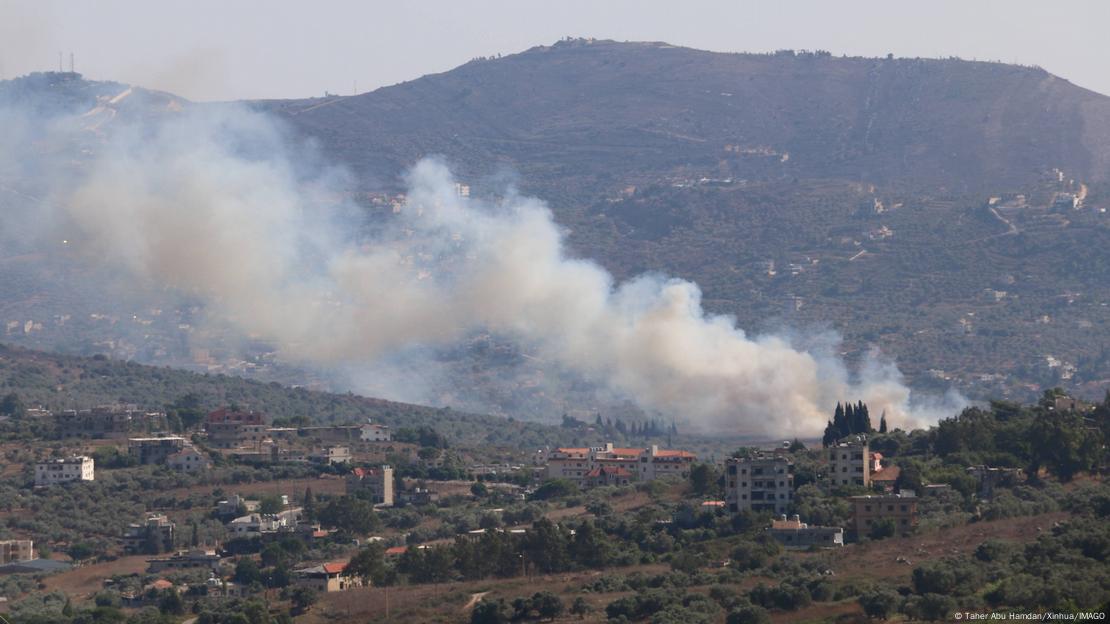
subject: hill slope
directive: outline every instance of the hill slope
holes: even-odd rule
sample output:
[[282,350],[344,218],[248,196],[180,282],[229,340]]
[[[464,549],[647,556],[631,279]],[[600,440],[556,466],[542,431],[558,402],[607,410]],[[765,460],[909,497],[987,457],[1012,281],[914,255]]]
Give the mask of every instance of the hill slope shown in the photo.
[[507,179],[549,202],[578,254],[599,260],[619,277],[660,270],[699,282],[713,311],[735,314],[744,328],[761,328],[770,319],[794,326],[832,327],[845,335],[848,356],[877,345],[892,354],[917,385],[954,383],[975,395],[1026,395],[1038,385],[1063,384],[1096,397],[1110,384],[1110,225],[1105,212],[1110,203],[1110,100],[1036,68],[954,60],[837,58],[822,54],[718,54],[652,43],[569,41],[498,59],[475,60],[451,71],[353,97],[256,103],[277,113],[359,174],[367,191],[398,190],[398,174],[426,154],[444,154],[476,192],[498,192]]

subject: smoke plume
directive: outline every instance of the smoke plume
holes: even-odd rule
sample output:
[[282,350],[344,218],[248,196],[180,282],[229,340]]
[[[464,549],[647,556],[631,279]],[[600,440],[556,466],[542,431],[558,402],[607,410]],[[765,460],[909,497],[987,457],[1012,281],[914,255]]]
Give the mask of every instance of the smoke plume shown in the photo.
[[[53,180],[44,204],[52,228],[89,262],[101,264],[152,291],[168,288],[204,302],[207,311],[250,335],[273,341],[287,358],[328,366],[367,365],[413,348],[451,345],[481,330],[512,338],[552,365],[576,373],[645,408],[692,422],[704,429],[763,435],[818,435],[838,399],[863,399],[876,415],[885,409],[892,425],[912,426],[934,418],[937,412],[920,407],[893,364],[876,355],[852,372],[827,349],[801,350],[786,335],[748,335],[729,317],[706,313],[695,283],[654,273],[619,283],[597,263],[568,256],[560,229],[541,200],[514,195],[488,202],[459,196],[447,165],[434,159],[421,160],[407,173],[407,200],[389,224],[367,227],[362,210],[347,195],[351,182],[341,169],[326,166],[309,145],[293,140],[270,116],[233,106],[192,107],[139,122],[118,120],[91,133],[88,125],[73,117],[51,131],[67,142],[89,146],[76,162],[40,155],[39,171]],[[0,146],[0,163],[20,160],[12,150],[35,148],[13,139]]]

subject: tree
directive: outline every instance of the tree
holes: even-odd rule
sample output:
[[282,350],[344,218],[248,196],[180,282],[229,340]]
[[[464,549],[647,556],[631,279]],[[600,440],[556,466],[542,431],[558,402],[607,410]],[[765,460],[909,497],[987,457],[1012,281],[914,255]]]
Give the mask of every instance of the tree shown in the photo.
[[846,412],[844,406],[838,402],[834,412],[834,417],[832,421],[833,429],[836,435],[836,441],[849,434],[850,430],[848,421],[846,417]]
[[248,585],[262,581],[262,575],[258,564],[254,559],[247,557],[242,557],[237,563],[235,569],[234,578],[235,582],[244,585]]
[[770,624],[771,620],[769,612],[761,606],[748,603],[736,607],[729,613],[726,619],[726,624]]
[[310,520],[315,519],[316,501],[313,491],[309,485],[305,490],[303,500],[303,512],[306,518]]
[[175,615],[184,615],[185,611],[185,605],[180,595],[176,590],[172,588],[164,592],[158,604],[159,611],[164,614]]
[[22,418],[25,414],[26,409],[18,394],[11,392],[0,399],[0,415],[6,416],[17,419]]
[[503,598],[496,601],[482,600],[476,604],[471,613],[470,624],[506,624],[511,621],[513,614],[512,610]]
[[531,608],[537,612],[541,619],[554,619],[563,613],[564,609],[564,605],[559,596],[549,591],[543,591],[535,593],[531,600]]
[[894,520],[890,518],[877,519],[873,522],[868,535],[869,539],[878,540],[891,537],[895,534],[897,528]]
[[900,597],[896,592],[890,589],[880,587],[862,593],[857,599],[868,618],[879,619],[886,620],[896,612]]
[[838,438],[838,432],[833,422],[829,420],[824,431],[822,441],[823,448],[827,448],[833,445]]
[[881,415],[880,421],[879,434],[883,434],[887,433],[887,423],[885,415],[885,409]]
[[806,445],[797,438],[794,438],[789,447],[788,450],[793,453],[806,450]]
[[589,602],[585,600],[586,599],[580,596],[576,597],[569,610],[571,614],[576,615],[581,619],[582,619],[593,610]]
[[260,501],[259,512],[263,514],[276,514],[282,511],[284,507],[281,496],[275,495],[267,495],[262,497]]
[[376,585],[384,584],[386,578],[387,570],[384,560],[384,548],[379,542],[371,542],[361,549],[349,562],[346,569],[347,573],[357,576]]
[[318,601],[318,594],[316,590],[308,587],[298,586],[291,591],[290,596],[294,613],[299,615],[305,613],[313,605]]
[[704,463],[699,463],[692,468],[690,474],[691,486],[694,494],[701,496],[708,494],[716,481],[716,475],[711,465]]

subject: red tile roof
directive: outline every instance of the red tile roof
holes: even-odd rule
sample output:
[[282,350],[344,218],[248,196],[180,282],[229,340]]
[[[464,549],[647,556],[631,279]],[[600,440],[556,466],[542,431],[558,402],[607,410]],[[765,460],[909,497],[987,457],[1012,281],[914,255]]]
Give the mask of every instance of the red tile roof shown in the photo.
[[694,458],[697,456],[690,452],[682,450],[677,450],[659,449],[654,455],[658,457],[684,457]]
[[404,553],[408,549],[404,546],[396,546],[385,549],[385,555],[399,555]]
[[893,482],[900,476],[900,468],[897,466],[890,466],[872,474],[871,481],[880,481],[884,482],[888,481]]
[[343,572],[347,566],[347,562],[329,562],[322,565],[324,571],[328,574],[338,574]]

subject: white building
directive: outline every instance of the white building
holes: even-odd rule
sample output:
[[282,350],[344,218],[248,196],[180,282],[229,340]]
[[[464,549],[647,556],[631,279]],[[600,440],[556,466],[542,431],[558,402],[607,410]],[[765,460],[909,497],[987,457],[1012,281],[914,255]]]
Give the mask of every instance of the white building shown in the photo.
[[686,478],[696,457],[693,453],[681,450],[662,449],[654,445],[648,448],[621,448],[607,443],[600,447],[556,448],[547,456],[546,473],[547,479],[567,479],[583,486],[599,468],[614,469],[621,468],[629,473],[633,481],[650,481],[661,478]]
[[35,486],[46,486],[58,483],[81,480],[94,481],[94,461],[91,457],[83,456],[73,456],[68,458],[54,459],[36,463],[35,468]]
[[211,467],[211,463],[206,455],[202,453],[191,445],[187,445],[185,448],[167,457],[165,462],[167,466],[174,470],[182,472],[200,472],[209,470]]
[[387,442],[391,441],[391,432],[389,427],[385,425],[377,424],[368,421],[367,424],[362,425],[360,435],[360,440],[374,442]]
[[760,454],[753,457],[727,459],[725,480],[726,500],[730,511],[737,512],[746,510],[761,511],[771,511],[780,515],[786,513],[793,499],[793,485],[792,462],[786,457],[767,454]]
[[867,440],[862,436],[855,436],[827,448],[829,470],[828,477],[831,486],[857,485],[869,487],[873,470],[873,464]]

